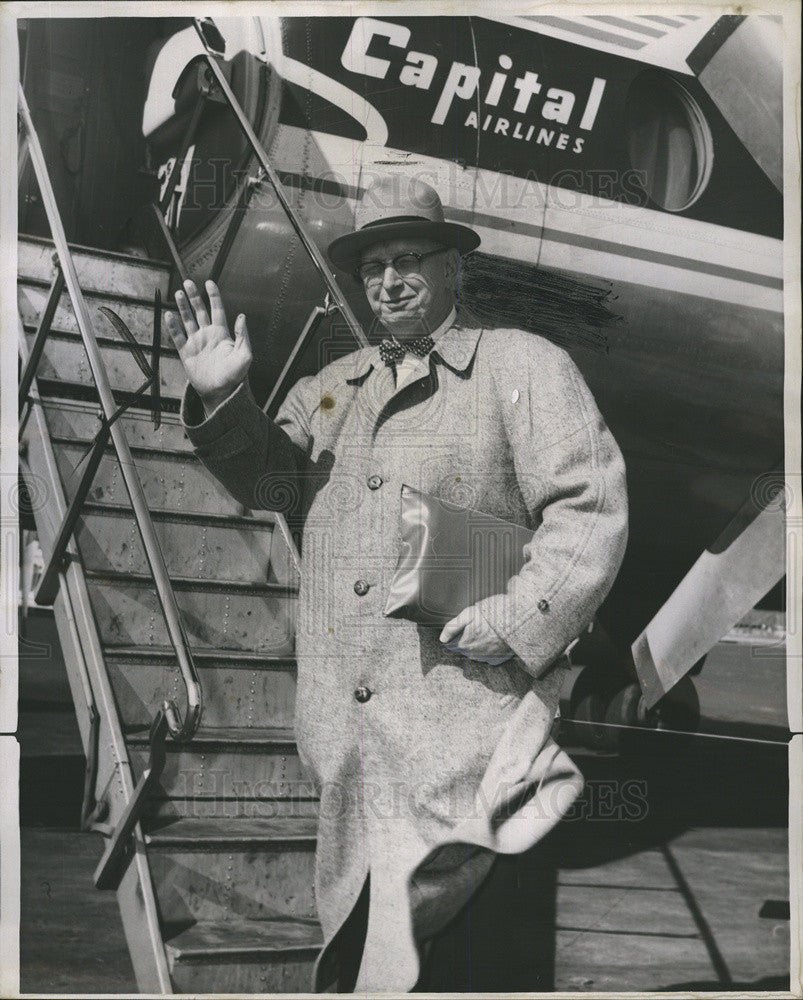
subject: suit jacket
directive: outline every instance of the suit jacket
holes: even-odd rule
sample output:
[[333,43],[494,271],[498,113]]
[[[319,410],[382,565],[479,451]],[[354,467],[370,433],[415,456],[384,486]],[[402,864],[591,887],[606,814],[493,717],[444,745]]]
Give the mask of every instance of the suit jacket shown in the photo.
[[[326,945],[316,963],[313,990],[328,989],[337,977],[335,937],[352,908],[370,869],[370,908],[357,991],[407,991],[419,973],[419,943],[451,919],[488,872],[495,853],[527,850],[565,814],[583,786],[578,770],[550,737],[567,660],[562,651],[590,622],[617,575],[628,535],[624,461],[579,371],[565,351],[536,335],[513,329],[489,329],[458,320],[429,355],[429,372],[398,390],[376,347],[362,348],[295,384],[273,422],[258,408],[246,379],[208,418],[190,385],[182,401],[181,417],[196,454],[233,496],[250,509],[282,509],[304,527],[296,647],[298,668],[296,730],[299,753],[321,795],[315,893]],[[381,615],[400,549],[400,487],[404,484],[532,528],[526,563],[504,593],[481,601],[479,611],[516,655],[498,667],[471,661],[440,644],[439,629]]]

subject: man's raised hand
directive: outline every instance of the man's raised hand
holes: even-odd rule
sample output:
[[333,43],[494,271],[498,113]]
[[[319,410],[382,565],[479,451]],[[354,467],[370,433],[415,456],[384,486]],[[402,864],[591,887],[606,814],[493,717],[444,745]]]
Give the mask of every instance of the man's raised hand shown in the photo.
[[202,400],[205,409],[208,414],[244,381],[252,360],[252,352],[244,314],[238,314],[234,327],[234,336],[232,340],[219,290],[214,282],[207,280],[206,285],[210,306],[209,312],[193,280],[186,280],[183,291],[177,291],[175,298],[180,318],[180,323],[172,312],[165,315],[166,324],[189,381]]

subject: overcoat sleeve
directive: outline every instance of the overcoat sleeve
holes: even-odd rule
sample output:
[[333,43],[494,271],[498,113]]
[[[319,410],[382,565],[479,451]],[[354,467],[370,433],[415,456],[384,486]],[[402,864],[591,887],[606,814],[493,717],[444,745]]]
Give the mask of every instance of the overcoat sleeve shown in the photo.
[[310,448],[309,415],[305,401],[305,389],[312,378],[303,378],[290,390],[275,419],[271,419],[258,407],[247,378],[207,417],[201,400],[191,384],[187,383],[180,407],[180,419],[197,457],[234,498],[249,509],[279,509],[277,499],[297,492],[299,478],[305,468]]
[[624,555],[629,530],[624,458],[579,370],[566,352],[552,344],[537,355],[524,344],[520,356],[528,362],[499,376],[505,428],[512,453],[517,481],[536,531],[524,549],[525,565],[510,581],[506,592],[480,601],[478,611],[535,676],[540,676],[589,624],[613,584]]

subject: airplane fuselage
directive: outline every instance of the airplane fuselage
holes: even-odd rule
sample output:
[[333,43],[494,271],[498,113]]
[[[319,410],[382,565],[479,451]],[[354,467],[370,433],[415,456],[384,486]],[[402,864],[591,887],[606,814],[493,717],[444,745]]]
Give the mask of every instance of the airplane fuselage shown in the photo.
[[[773,468],[783,455],[782,198],[690,71],[660,36],[696,30],[692,18],[674,29],[641,19],[651,57],[642,52],[635,30],[585,18],[573,38],[560,18],[242,18],[235,37],[222,28],[234,88],[320,248],[351,227],[356,199],[373,174],[390,169],[416,173],[439,187],[448,217],[478,230],[483,244],[462,263],[461,296],[490,324],[521,327],[560,343],[577,361],[626,457],[631,513],[630,540],[624,566],[600,616],[612,635],[631,643],[698,556],[724,529],[762,474]],[[247,313],[256,354],[253,382],[265,399],[312,307],[322,301],[322,286],[267,183],[252,195],[220,280],[229,308]],[[210,104],[186,154],[171,219],[190,271],[199,278],[208,275],[253,161],[226,109]],[[154,70],[144,120],[152,157],[166,180],[189,114],[192,74],[180,72],[198,49],[191,26],[155,54],[155,66],[174,66],[167,83]],[[305,353],[299,376],[354,348],[349,335],[327,327]],[[368,332],[371,319],[361,290],[347,275],[337,279]]]

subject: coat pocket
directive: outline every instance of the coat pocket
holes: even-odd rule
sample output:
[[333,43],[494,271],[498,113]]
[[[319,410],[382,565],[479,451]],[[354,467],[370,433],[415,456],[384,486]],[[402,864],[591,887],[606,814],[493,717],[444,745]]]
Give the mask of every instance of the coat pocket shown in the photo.
[[477,682],[497,694],[500,704],[504,706],[518,701],[526,692],[531,687],[532,679],[523,668],[515,656],[499,665],[492,665],[481,661],[468,659],[464,660],[463,671],[464,675],[467,679]]

